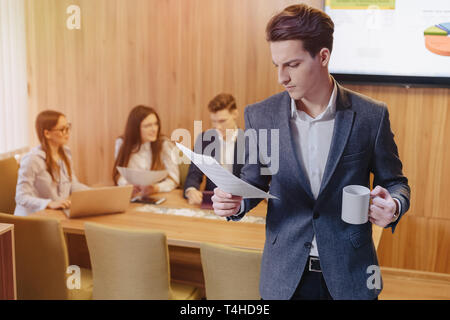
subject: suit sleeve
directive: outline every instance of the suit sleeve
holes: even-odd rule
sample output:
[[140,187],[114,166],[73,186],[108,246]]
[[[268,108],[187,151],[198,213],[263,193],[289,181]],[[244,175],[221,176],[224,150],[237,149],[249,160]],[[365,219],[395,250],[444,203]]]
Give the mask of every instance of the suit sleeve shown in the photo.
[[379,185],[387,189],[391,195],[392,198],[397,198],[401,205],[401,209],[399,217],[396,222],[389,224],[386,228],[391,227],[393,234],[400,219],[407,211],[410,205],[410,188],[408,184],[408,179],[402,174],[402,163],[399,157],[397,145],[394,140],[394,135],[391,130],[388,110],[386,106],[384,106],[382,116],[378,130],[377,136],[375,141],[374,152],[371,165],[374,176],[374,187]]
[[[203,177],[203,173],[195,164],[191,162],[186,179],[184,185],[183,195],[185,199],[186,197],[185,193],[187,189],[192,187],[197,189],[198,190],[199,190]],[[197,139],[195,145],[194,150],[203,150],[202,140],[203,142],[203,132]]]
[[[268,175],[262,175],[261,172],[263,165],[260,160],[258,143],[257,128],[254,128],[251,121],[250,109],[246,108],[244,112],[245,124],[245,136],[244,140],[245,145],[245,163],[242,169],[240,178],[250,184],[266,192],[269,190],[269,185],[272,177]],[[250,211],[260,203],[263,199],[246,199],[241,202],[241,211],[237,214],[228,218],[234,221],[238,221],[244,217],[246,213]],[[257,159],[256,163],[252,163],[251,158],[251,152],[257,152]],[[245,140],[248,136],[248,144]],[[244,207],[242,208],[242,203]]]

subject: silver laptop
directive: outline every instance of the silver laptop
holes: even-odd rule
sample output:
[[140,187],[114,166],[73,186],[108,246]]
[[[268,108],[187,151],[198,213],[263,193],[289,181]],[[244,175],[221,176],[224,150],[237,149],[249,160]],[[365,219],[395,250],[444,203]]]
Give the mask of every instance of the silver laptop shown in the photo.
[[133,188],[132,185],[123,186],[104,187],[72,192],[70,199],[72,208],[64,210],[65,214],[70,218],[76,218],[97,215],[125,212],[129,206]]

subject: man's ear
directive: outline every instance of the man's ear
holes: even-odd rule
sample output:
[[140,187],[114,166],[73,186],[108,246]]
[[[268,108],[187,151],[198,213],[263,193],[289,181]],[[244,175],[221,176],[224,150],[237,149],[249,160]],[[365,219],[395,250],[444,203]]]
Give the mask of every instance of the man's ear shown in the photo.
[[330,59],[331,53],[329,49],[327,48],[322,48],[319,53],[320,62],[323,67],[324,67],[328,66]]

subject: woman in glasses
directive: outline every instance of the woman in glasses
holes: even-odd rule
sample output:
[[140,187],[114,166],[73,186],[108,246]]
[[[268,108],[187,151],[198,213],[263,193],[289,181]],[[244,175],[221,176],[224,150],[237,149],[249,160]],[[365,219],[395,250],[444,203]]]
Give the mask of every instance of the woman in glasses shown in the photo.
[[159,116],[154,109],[146,106],[139,105],[133,108],[128,117],[124,135],[116,140],[116,144],[115,155],[116,159],[113,169],[113,179],[116,185],[122,185],[131,184],[118,172],[117,167],[124,167],[133,169],[150,170],[167,170],[168,176],[163,180],[153,185],[143,186],[134,186],[133,196],[139,195],[144,197],[159,192],[170,192],[178,186],[179,182],[179,170],[178,166],[173,160],[171,155],[174,145],[166,138],[161,135],[161,128]]
[[70,207],[70,202],[68,198],[72,191],[88,189],[88,187],[80,183],[74,174],[70,150],[66,145],[68,141],[71,124],[67,122],[65,115],[56,111],[48,110],[40,113],[37,117],[35,125],[38,138],[40,142],[40,146],[34,148],[21,159],[15,199],[16,203],[15,215],[24,216],[34,212],[46,209],[66,209]]

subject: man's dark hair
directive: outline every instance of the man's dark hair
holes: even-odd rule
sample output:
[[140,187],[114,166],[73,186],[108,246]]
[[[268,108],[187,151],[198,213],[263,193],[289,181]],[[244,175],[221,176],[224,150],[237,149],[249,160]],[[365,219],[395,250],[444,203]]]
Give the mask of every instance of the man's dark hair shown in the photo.
[[221,110],[225,109],[231,112],[232,111],[236,109],[237,109],[235,98],[230,94],[222,93],[215,97],[209,102],[208,107],[208,108],[211,113],[215,113]]
[[314,58],[322,48],[327,48],[332,52],[333,42],[334,24],[330,17],[324,12],[304,4],[288,6],[281,12],[272,17],[266,28],[266,37],[267,41],[272,42],[291,40],[302,40],[304,49]]

